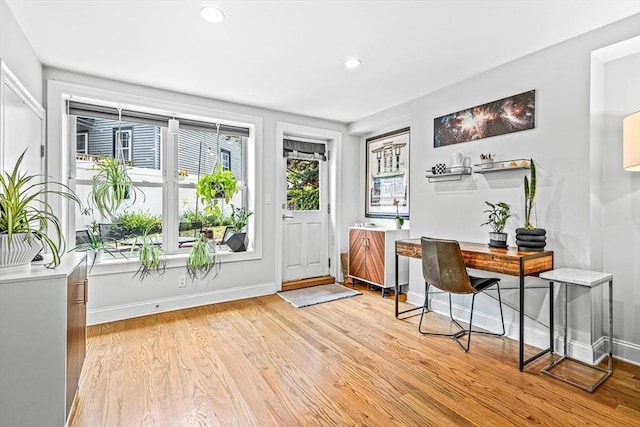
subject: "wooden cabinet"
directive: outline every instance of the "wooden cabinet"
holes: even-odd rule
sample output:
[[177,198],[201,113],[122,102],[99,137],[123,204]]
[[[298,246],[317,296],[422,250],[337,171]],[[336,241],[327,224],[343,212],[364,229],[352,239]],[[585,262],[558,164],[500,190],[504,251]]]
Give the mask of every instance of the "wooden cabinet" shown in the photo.
[[[381,287],[383,289],[395,287],[395,241],[409,238],[409,230],[393,230],[381,228],[365,227],[349,227],[349,276],[356,279]],[[400,285],[408,283],[408,261],[400,258],[399,271],[399,281]]]
[[42,265],[32,264],[30,269],[19,272],[1,272],[0,277],[0,426],[65,426],[77,389],[80,374],[85,355],[86,335],[86,298],[87,294],[86,261],[84,254],[68,254],[63,257],[61,265],[55,269],[46,269]]

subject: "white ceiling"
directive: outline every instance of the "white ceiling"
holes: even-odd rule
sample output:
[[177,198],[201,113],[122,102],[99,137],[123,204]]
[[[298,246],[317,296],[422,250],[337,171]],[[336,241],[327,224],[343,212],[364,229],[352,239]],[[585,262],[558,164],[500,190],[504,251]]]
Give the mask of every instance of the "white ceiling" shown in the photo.
[[[180,92],[343,122],[350,122],[433,91],[564,40],[640,12],[640,0],[572,1],[564,0],[426,1],[307,1],[107,0],[6,0],[42,63],[49,66]],[[211,24],[200,18],[199,11],[204,4],[215,4],[226,14],[226,20],[220,24]],[[342,63],[349,55],[362,58],[362,66],[356,70],[346,70]]]

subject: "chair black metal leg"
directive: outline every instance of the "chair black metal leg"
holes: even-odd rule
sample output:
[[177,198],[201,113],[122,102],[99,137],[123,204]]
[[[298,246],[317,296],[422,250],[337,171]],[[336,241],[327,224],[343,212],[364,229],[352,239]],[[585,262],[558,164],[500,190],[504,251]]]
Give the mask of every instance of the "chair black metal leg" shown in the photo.
[[[457,333],[453,337],[461,348],[466,352],[468,352],[470,345],[470,341],[472,329],[472,324],[474,305],[476,293],[472,295],[471,314],[470,312],[469,328],[468,330],[462,329]],[[467,341],[465,348],[459,339],[459,337],[467,334]]]
[[418,327],[419,332],[423,334],[426,332],[422,332],[421,327],[423,319],[425,313],[428,309],[429,286],[429,283],[425,281],[425,298],[421,313],[420,321]]

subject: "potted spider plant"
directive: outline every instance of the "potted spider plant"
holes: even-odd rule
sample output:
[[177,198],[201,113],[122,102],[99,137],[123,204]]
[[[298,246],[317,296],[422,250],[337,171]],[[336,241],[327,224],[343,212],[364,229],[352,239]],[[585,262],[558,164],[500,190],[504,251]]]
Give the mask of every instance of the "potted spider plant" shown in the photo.
[[80,201],[72,189],[62,183],[51,181],[38,181],[39,176],[21,172],[20,168],[26,152],[26,149],[18,158],[11,171],[0,174],[0,267],[15,267],[28,265],[43,247],[49,250],[53,256],[52,261],[44,265],[48,268],[60,265],[60,257],[64,253],[65,243],[61,222],[53,210],[47,198],[53,195],[82,205]]
[[201,233],[201,234],[197,241],[192,246],[187,259],[187,272],[192,281],[195,279],[203,279],[213,271],[215,271],[214,278],[217,276],[220,268],[220,261],[215,246],[210,239],[206,237],[205,233]]
[[136,237],[132,248],[132,252],[137,248],[138,257],[140,265],[134,276],[140,275],[139,276],[140,281],[144,280],[145,278],[154,274],[160,275],[164,274],[166,267],[166,254],[162,246],[153,236],[149,234],[149,229],[141,236]]
[[132,203],[135,203],[137,190],[128,174],[128,167],[124,162],[112,157],[106,157],[99,160],[94,166],[97,172],[92,178],[92,189],[89,195],[89,201],[99,212],[103,217],[108,218],[115,216],[116,211],[121,207],[125,200],[132,198]]
[[111,251],[115,249],[115,245],[107,239],[102,238],[101,236],[93,231],[91,227],[87,227],[86,241],[80,243],[67,252],[78,251],[86,251],[87,258],[87,262],[90,271],[96,263],[101,263],[105,252],[114,258],[117,256]]
[[483,212],[488,214],[488,218],[486,222],[482,223],[481,226],[489,225],[494,230],[489,233],[489,246],[495,247],[506,248],[507,246],[507,240],[508,234],[503,232],[510,214],[510,206],[504,202],[492,203],[484,201],[489,208]]
[[546,245],[546,229],[535,227],[532,222],[532,214],[537,187],[536,172],[535,162],[530,158],[530,180],[525,174],[524,179],[524,197],[525,201],[524,208],[524,227],[516,229],[516,242],[519,250],[536,251],[542,251]]

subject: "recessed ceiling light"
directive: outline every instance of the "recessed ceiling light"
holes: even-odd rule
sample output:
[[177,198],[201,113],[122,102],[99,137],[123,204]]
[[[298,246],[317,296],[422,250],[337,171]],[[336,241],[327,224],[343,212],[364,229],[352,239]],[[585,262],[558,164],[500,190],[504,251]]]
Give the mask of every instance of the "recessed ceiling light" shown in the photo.
[[216,23],[222,22],[225,18],[224,12],[213,6],[204,6],[200,12],[201,16],[206,20],[211,22]]
[[353,57],[355,58],[349,58],[346,60],[345,60],[344,64],[346,68],[353,69],[358,68],[361,64],[361,60],[357,58]]

